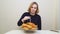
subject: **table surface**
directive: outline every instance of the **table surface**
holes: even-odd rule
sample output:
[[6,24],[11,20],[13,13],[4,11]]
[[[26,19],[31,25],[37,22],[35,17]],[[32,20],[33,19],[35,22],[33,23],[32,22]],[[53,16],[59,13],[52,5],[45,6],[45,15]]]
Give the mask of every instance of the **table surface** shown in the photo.
[[60,33],[48,30],[37,30],[34,32],[33,33],[25,32],[22,30],[12,30],[5,33],[6,34],[60,34]]

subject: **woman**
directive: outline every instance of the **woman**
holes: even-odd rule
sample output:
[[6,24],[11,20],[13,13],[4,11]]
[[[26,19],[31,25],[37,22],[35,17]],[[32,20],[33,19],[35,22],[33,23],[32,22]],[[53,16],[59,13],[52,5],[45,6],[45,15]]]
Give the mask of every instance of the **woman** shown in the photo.
[[[39,12],[38,8],[38,4],[36,2],[32,2],[28,10],[28,12],[26,12],[23,14],[18,22],[18,26],[20,26],[24,23],[23,22],[25,23],[30,21],[31,19],[31,22],[37,25],[38,26],[38,30],[41,30],[41,18],[37,13]],[[29,19],[30,19],[30,20],[29,21]]]

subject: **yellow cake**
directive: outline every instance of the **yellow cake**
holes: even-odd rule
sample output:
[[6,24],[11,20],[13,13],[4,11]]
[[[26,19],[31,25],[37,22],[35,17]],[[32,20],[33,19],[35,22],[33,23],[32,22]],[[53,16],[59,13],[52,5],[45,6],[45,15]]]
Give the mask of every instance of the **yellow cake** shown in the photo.
[[33,24],[35,23],[29,22],[27,23],[23,23],[21,26],[22,29],[25,30],[36,30],[37,26],[38,25]]

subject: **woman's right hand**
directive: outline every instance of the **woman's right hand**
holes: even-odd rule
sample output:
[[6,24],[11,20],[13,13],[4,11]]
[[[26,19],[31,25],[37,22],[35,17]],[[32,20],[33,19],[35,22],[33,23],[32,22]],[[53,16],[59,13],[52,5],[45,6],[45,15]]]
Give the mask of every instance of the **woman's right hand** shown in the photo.
[[25,16],[22,20],[23,23],[24,21],[30,19],[30,16]]

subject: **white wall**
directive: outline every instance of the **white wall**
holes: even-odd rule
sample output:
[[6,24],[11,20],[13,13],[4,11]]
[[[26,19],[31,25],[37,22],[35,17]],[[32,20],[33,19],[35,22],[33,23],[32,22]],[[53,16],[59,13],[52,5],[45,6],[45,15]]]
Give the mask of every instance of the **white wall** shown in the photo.
[[42,29],[44,29],[55,30],[56,28],[56,0],[41,0],[40,3],[40,8],[41,12],[40,12],[42,19]]
[[0,32],[1,34],[6,32],[10,30],[17,29],[19,29],[17,25],[17,22],[20,18],[23,13],[27,11],[28,7],[29,6],[31,2],[36,1],[39,5],[39,11],[40,9],[39,15],[41,15],[42,23],[42,29],[44,30],[48,29],[49,30],[55,30],[57,26],[56,23],[57,20],[56,19],[57,16],[56,15],[57,8],[56,4],[57,6],[56,1],[58,0],[0,0]]
[[4,33],[10,30],[17,29],[17,19],[18,19],[17,15],[18,15],[17,11],[16,2],[18,0],[0,0],[0,34]]
[[60,30],[60,4],[60,0],[58,0],[59,2],[57,2],[57,30]]

